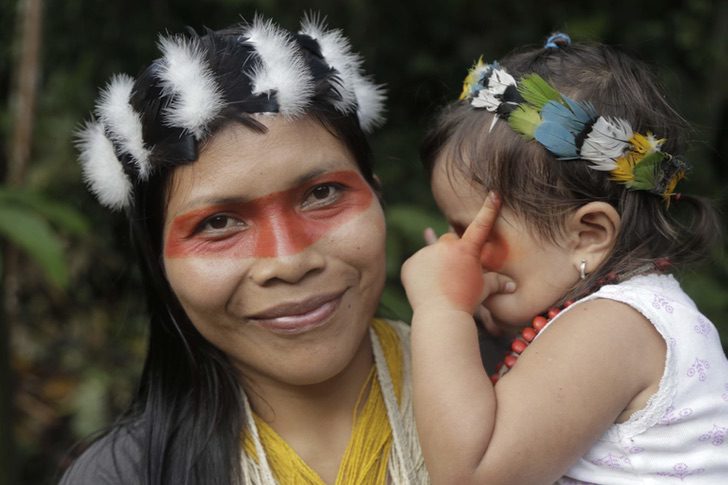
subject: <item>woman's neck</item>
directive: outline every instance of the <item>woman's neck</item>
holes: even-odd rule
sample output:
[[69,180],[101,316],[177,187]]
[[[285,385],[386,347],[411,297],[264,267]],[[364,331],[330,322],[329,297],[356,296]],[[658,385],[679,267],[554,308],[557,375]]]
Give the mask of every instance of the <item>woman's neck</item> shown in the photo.
[[247,377],[244,384],[252,408],[258,416],[271,426],[282,439],[327,483],[334,483],[341,459],[349,442],[354,422],[354,408],[372,370],[373,360],[371,341],[367,333],[352,360],[340,373],[323,382],[306,386],[284,384],[267,379],[253,379]]

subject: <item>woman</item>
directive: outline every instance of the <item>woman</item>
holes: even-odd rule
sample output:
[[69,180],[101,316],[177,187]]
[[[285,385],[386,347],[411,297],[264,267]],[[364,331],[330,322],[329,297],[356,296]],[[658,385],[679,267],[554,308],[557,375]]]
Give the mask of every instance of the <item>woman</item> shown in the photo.
[[91,446],[64,476],[63,483],[317,483],[423,483],[427,481],[413,425],[409,392],[408,335],[405,326],[373,318],[384,283],[384,222],[365,133],[380,122],[383,94],[361,71],[361,62],[339,31],[328,31],[318,21],[305,19],[296,35],[258,18],[252,23],[199,36],[160,38],[161,54],[136,80],[117,75],[103,91],[96,108],[97,121],[87,124],[80,136],[81,161],[88,184],[104,205],[126,210],[141,259],[151,315],[149,348],[139,391],[126,415],[109,433]]

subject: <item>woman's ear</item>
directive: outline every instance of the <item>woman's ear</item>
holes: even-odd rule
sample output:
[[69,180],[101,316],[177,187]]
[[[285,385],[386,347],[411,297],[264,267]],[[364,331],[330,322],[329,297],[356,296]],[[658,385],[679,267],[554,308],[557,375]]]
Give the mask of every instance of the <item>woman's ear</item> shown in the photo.
[[594,271],[610,255],[615,244],[620,230],[621,218],[613,206],[604,202],[590,202],[580,207],[567,219],[566,230],[570,246],[573,251],[575,267],[579,268],[584,265],[584,260],[587,273]]

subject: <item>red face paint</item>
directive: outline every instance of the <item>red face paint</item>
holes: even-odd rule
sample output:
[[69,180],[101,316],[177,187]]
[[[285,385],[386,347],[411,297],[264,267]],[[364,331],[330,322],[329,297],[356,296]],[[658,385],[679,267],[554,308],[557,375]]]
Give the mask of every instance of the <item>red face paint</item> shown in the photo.
[[[505,239],[497,231],[492,231],[489,237],[481,252],[480,261],[483,268],[489,271],[497,271],[502,268],[509,254],[509,247]],[[461,238],[465,231],[465,227],[456,223],[452,223],[451,226],[457,235]]]
[[[234,258],[285,256],[298,253],[317,241],[330,230],[340,226],[372,204],[373,191],[357,171],[342,171],[327,174],[287,190],[266,195],[246,202],[215,205],[192,211],[179,216],[172,221],[165,244],[165,256],[169,258],[195,256],[208,256]],[[230,217],[236,224],[233,229],[216,232],[207,230],[206,225],[216,216]],[[320,200],[316,199],[315,189],[325,188],[336,191],[334,195]]]

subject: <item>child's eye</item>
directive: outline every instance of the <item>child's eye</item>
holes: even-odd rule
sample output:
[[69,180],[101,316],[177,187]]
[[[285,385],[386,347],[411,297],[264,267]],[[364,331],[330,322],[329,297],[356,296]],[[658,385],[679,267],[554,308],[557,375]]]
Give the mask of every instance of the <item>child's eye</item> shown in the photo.
[[198,227],[196,232],[214,236],[221,236],[233,231],[238,230],[246,226],[245,222],[233,216],[225,214],[216,214],[205,219]]
[[315,186],[309,190],[303,202],[302,207],[307,209],[312,208],[324,207],[337,201],[341,196],[344,190],[344,186],[337,183],[324,183]]

